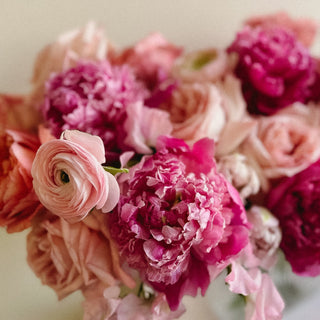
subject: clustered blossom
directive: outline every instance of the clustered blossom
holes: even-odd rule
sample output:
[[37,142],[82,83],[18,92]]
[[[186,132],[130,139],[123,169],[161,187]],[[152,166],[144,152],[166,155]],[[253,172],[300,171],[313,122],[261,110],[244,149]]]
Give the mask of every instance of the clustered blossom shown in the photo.
[[271,271],[275,266],[280,249],[298,276],[320,276],[319,202],[320,194],[320,108],[319,104],[320,59],[312,56],[310,48],[315,37],[316,25],[313,21],[293,18],[283,13],[251,17],[227,49],[211,47],[188,52],[168,41],[161,33],[154,33],[125,49],[117,48],[106,38],[102,29],[91,23],[80,29],[64,34],[41,51],[35,63],[31,93],[23,95],[0,94],[0,225],[9,233],[30,229],[27,239],[27,260],[34,273],[62,299],[75,291],[81,291],[83,298],[83,320],[172,320],[180,317],[186,310],[180,300],[186,295],[204,294],[216,277],[226,271],[225,282],[232,293],[245,296],[245,320],[281,320],[284,302],[271,278]]
[[220,271],[221,266],[226,266],[232,257],[239,253],[246,245],[248,241],[248,225],[239,196],[227,182],[224,177],[217,172],[213,156],[213,148],[212,141],[205,139],[198,141],[191,150],[182,140],[164,138],[159,141],[156,155],[145,157],[137,166],[130,169],[130,176],[124,183],[124,189],[119,204],[110,217],[113,227],[111,231],[119,245],[121,254],[126,260],[129,266],[140,271],[142,278],[153,286],[157,290],[165,293],[169,304],[172,309],[176,309],[184,293],[195,295],[199,287],[203,295],[210,282],[209,270]]
[[304,103],[310,99],[312,94],[311,86],[315,80],[315,64],[309,52],[294,36],[291,32],[286,29],[276,26],[273,28],[266,28],[260,27],[252,28],[245,25],[227,51],[236,53],[238,57],[238,62],[236,66],[235,72],[242,82],[242,89],[250,112],[256,114],[264,114],[268,115],[273,114],[279,110],[286,107],[295,102],[300,102]]

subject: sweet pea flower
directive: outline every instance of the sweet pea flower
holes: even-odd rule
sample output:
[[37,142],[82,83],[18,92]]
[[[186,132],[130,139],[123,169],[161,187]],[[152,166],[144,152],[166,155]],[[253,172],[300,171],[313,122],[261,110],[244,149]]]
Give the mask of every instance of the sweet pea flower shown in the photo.
[[270,117],[262,116],[256,119],[257,124],[248,137],[243,143],[241,147],[242,152],[248,157],[256,170],[259,176],[263,190],[267,190],[270,186],[270,179],[276,179],[285,176],[291,176],[301,171],[320,157],[320,143],[318,138],[320,133],[319,125],[320,115],[317,106],[305,106],[300,104],[296,104],[283,110]]
[[211,279],[210,274],[219,273],[222,265],[227,265],[248,243],[249,226],[239,194],[217,170],[213,155],[213,141],[207,138],[200,140],[193,145],[192,150],[183,140],[167,137],[160,137],[156,148],[157,152],[153,155],[143,157],[140,163],[130,169],[129,174],[120,177],[122,192],[119,204],[108,217],[112,226],[111,233],[118,244],[121,256],[130,267],[139,271],[143,280],[150,284],[156,291],[164,293],[171,309],[176,311],[184,294],[196,295],[199,288],[204,296]]
[[106,37],[102,28],[92,21],[89,21],[84,27],[69,31],[62,34],[53,42],[43,48],[39,53],[35,62],[32,79],[33,88],[29,98],[30,103],[34,105],[40,104],[43,100],[45,88],[45,83],[49,78],[52,73],[58,73],[76,66],[79,61],[86,59],[93,61],[101,61],[108,58],[112,53],[114,49],[112,44]]
[[312,92],[311,87],[315,79],[315,64],[309,52],[295,37],[291,32],[286,29],[276,26],[273,28],[263,28],[263,26],[254,28],[245,26],[228,49],[228,53],[236,53],[238,57],[238,62],[235,69],[235,74],[241,79],[243,93],[248,105],[249,112],[255,114],[263,114],[268,115],[273,114],[295,102],[300,102],[305,103],[311,98]]
[[6,227],[7,232],[19,232],[29,227],[33,218],[41,207],[41,205],[33,189],[31,171],[31,167],[35,157],[37,149],[40,144],[36,136],[23,132],[12,130],[0,131],[0,226]]
[[98,136],[94,136],[74,130],[68,130],[62,133],[61,139],[57,139],[51,140],[41,145],[37,153],[33,163],[31,172],[33,179],[33,184],[35,191],[41,202],[48,210],[70,222],[76,222],[85,218],[93,208],[101,209],[104,213],[113,209],[119,198],[119,187],[113,175],[105,171],[101,164],[105,162],[105,158],[103,142]]

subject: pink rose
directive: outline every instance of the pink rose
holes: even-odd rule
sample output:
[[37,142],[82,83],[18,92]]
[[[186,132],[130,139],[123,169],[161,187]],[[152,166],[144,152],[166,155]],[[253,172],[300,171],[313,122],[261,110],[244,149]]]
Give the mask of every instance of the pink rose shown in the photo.
[[6,227],[8,232],[19,232],[29,227],[31,220],[41,206],[32,186],[31,168],[39,143],[38,139],[34,136],[26,133],[10,130],[4,131],[0,131],[0,218],[0,226]]
[[39,149],[34,160],[32,168],[33,184],[35,191],[43,205],[53,213],[71,222],[75,222],[82,219],[95,207],[105,212],[111,211],[118,201],[119,197],[119,187],[114,177],[109,173],[105,171],[101,164],[105,162],[105,156],[103,142],[98,136],[94,136],[74,130],[67,130],[62,133],[61,139],[57,139],[46,142]]
[[67,32],[59,36],[57,40],[43,48],[38,55],[34,68],[32,80],[33,88],[32,92],[30,96],[30,100],[34,105],[39,103],[43,100],[44,86],[45,82],[49,79],[50,74],[54,72],[61,72],[75,66],[79,60],[88,59],[96,61],[100,61],[106,58],[113,49],[111,44],[105,36],[104,31],[93,22],[88,22],[82,29],[78,29]]
[[259,26],[263,28],[278,26],[289,30],[294,33],[298,40],[307,47],[310,47],[312,44],[316,35],[319,25],[317,22],[310,19],[300,18],[295,19],[290,17],[286,12],[279,12],[274,14],[269,14],[257,16],[252,17],[245,21],[245,24],[250,26],[254,28]]
[[266,117],[262,116],[257,119],[257,125],[242,146],[242,152],[251,160],[261,179],[262,189],[267,190],[269,186],[268,179],[279,178],[285,176],[291,176],[305,168],[320,157],[320,143],[319,138],[320,130],[318,125],[320,117],[317,108],[310,106],[296,104],[280,112],[273,116]]
[[206,83],[182,83],[172,94],[170,101],[162,105],[161,108],[169,112],[171,121],[173,126],[172,136],[182,139],[191,144],[196,141],[202,138],[207,137],[217,140],[218,137],[226,122],[226,115],[222,103],[222,98],[220,92],[214,84]]
[[210,49],[200,50],[187,53],[178,58],[173,68],[172,72],[175,77],[185,82],[213,82],[218,80],[224,75],[230,67],[227,53],[223,50],[212,48]]
[[120,267],[115,246],[109,236],[103,227],[105,217],[101,218],[101,213],[94,212],[84,220],[71,224],[44,209],[35,219],[31,231],[28,235],[27,240],[27,259],[31,268],[37,276],[41,279],[42,283],[49,286],[56,292],[59,299],[62,299],[69,294],[79,289],[83,289],[95,284],[102,283],[105,287],[114,286],[120,279],[132,287],[132,280]]

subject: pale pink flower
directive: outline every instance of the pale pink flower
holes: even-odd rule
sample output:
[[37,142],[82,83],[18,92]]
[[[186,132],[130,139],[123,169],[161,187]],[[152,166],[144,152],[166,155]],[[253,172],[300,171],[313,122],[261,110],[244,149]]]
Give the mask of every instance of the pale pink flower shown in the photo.
[[129,174],[121,176],[122,195],[118,205],[108,217],[112,226],[111,233],[119,245],[119,249],[122,257],[130,267],[139,271],[142,279],[150,284],[156,291],[164,293],[171,309],[176,311],[184,294],[195,296],[200,288],[203,296],[211,280],[210,273],[216,270],[221,271],[221,265],[225,265],[247,245],[249,232],[243,205],[238,193],[217,170],[213,155],[213,141],[207,138],[200,140],[193,145],[192,149],[182,140],[166,137],[162,137],[158,140],[157,151],[154,155],[143,157],[140,163],[130,169]]
[[260,261],[260,266],[265,269],[269,269],[276,263],[277,259],[277,255],[281,239],[281,231],[279,221],[272,215],[270,211],[263,207],[253,206],[247,212],[248,221],[252,224],[252,228],[250,231],[250,240],[252,245],[253,253]]
[[119,187],[114,177],[110,173],[105,171],[101,164],[105,162],[105,156],[103,142],[98,136],[94,136],[74,130],[68,130],[62,133],[61,139],[52,140],[42,144],[37,153],[32,166],[33,185],[36,193],[44,206],[53,213],[71,222],[75,222],[84,218],[93,208],[102,209],[103,212],[107,212],[113,209],[119,198]]
[[170,117],[173,127],[172,136],[185,140],[187,143],[191,144],[202,138],[207,137],[217,140],[221,131],[225,125],[226,119],[225,111],[222,104],[222,98],[218,89],[214,84],[206,83],[183,83],[173,92],[169,102],[159,106],[170,113]]
[[260,187],[260,183],[259,178],[256,172],[253,167],[249,163],[247,158],[243,154],[237,153],[232,154],[228,155],[219,158],[218,163],[218,169],[226,178],[239,192],[242,199],[244,200],[251,195],[255,194],[259,191]]
[[294,33],[297,39],[307,47],[310,47],[312,44],[316,35],[319,24],[315,21],[310,19],[302,18],[293,18],[289,16],[286,12],[282,11],[273,14],[269,14],[256,16],[251,17],[245,21],[245,24],[250,26],[254,28],[256,27],[269,28],[267,27],[273,28],[277,26],[287,29]]
[[54,72],[61,72],[75,66],[79,60],[88,59],[95,61],[100,61],[105,59],[110,55],[113,50],[113,48],[110,42],[106,37],[103,30],[93,22],[89,22],[82,28],[77,29],[61,34],[56,40],[42,49],[38,55],[34,67],[32,80],[33,88],[30,97],[30,101],[36,105],[41,102],[43,98],[45,82],[49,79],[50,74]]
[[301,171],[320,157],[320,145],[319,136],[320,132],[319,125],[319,112],[316,107],[310,106],[305,106],[300,104],[296,104],[279,112],[276,115],[267,117],[262,116],[257,119],[257,125],[245,141],[241,147],[242,152],[249,158],[259,175],[263,190],[267,190],[269,186],[268,179],[279,178],[285,176],[291,176]]
[[121,268],[117,254],[117,250],[115,245],[103,226],[106,222],[105,217],[101,218],[101,213],[95,211],[85,219],[77,223],[71,224],[44,209],[35,218],[31,231],[28,235],[27,240],[28,263],[36,275],[41,279],[42,283],[51,287],[56,293],[59,299],[63,298],[76,290],[81,289],[100,283],[105,287],[116,285],[120,280],[132,286],[132,280]]
[[174,62],[181,53],[182,49],[169,42],[161,33],[153,33],[138,42],[133,46],[126,49],[113,59],[116,64],[128,64],[133,68],[138,78],[146,82],[150,89],[154,88],[165,76],[169,74],[174,63]]
[[19,232],[29,227],[31,220],[39,209],[41,205],[33,189],[32,183],[31,168],[37,149],[40,144],[36,136],[26,133],[12,130],[0,131],[0,226],[6,227],[8,232]]
[[176,78],[181,80],[184,82],[213,82],[218,80],[223,77],[230,68],[230,61],[227,54],[224,50],[214,49],[216,48],[209,48],[211,49],[206,49],[194,51],[181,55],[177,60],[173,67],[172,71],[172,75]]

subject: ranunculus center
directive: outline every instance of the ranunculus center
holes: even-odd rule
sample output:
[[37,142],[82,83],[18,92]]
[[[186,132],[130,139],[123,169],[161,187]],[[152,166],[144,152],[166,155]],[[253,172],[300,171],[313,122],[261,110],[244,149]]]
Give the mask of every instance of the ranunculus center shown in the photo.
[[70,182],[70,180],[68,174],[63,170],[61,170],[60,175],[61,181],[65,184],[69,182]]

